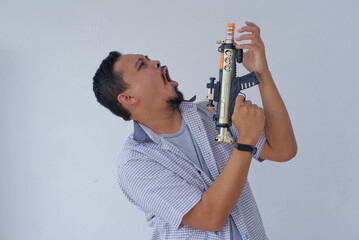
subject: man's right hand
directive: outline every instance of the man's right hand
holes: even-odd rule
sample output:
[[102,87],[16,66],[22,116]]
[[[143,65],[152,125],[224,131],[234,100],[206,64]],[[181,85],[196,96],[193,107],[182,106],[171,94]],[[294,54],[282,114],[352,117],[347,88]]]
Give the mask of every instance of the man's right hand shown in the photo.
[[232,121],[239,133],[238,143],[244,144],[248,144],[254,146],[259,139],[264,129],[265,120],[263,108],[259,107],[255,104],[248,100],[244,101],[245,99],[243,95],[237,96],[233,114],[232,117]]

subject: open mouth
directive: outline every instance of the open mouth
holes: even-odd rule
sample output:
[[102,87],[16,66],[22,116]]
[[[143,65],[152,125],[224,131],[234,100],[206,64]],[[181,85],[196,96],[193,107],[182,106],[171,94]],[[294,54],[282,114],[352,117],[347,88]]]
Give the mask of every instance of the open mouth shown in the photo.
[[162,76],[163,80],[165,84],[170,83],[170,85],[174,86],[175,87],[179,86],[178,85],[178,83],[176,81],[172,80],[169,74],[168,68],[165,66],[163,67]]

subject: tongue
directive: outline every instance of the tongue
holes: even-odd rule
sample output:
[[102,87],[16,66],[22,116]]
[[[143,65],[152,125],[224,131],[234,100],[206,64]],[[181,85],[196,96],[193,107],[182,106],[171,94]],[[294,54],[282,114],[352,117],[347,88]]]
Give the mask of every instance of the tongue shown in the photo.
[[174,87],[177,87],[178,85],[178,83],[177,82],[172,80],[169,74],[168,69],[167,72],[168,83]]

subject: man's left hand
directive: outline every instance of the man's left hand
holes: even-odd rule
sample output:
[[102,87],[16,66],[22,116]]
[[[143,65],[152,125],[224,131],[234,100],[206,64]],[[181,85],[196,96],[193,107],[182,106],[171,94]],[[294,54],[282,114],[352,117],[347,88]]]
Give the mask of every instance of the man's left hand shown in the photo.
[[260,36],[260,29],[258,26],[251,22],[246,21],[246,26],[243,27],[237,30],[240,34],[241,33],[249,32],[249,34],[245,34],[235,38],[236,41],[251,40],[251,43],[244,44],[240,44],[233,42],[237,49],[247,49],[249,50],[243,53],[243,59],[242,63],[246,69],[250,72],[255,72],[258,77],[260,77],[270,72],[269,70],[265,54],[265,48],[262,40]]

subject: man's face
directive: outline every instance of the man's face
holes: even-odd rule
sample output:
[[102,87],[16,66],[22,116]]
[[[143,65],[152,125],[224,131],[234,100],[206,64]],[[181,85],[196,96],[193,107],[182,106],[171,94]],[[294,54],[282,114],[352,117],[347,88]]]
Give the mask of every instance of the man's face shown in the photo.
[[114,73],[122,72],[124,80],[129,86],[127,93],[139,99],[142,106],[150,107],[150,109],[160,107],[168,106],[170,102],[179,102],[183,100],[183,96],[177,89],[178,83],[174,81],[170,78],[168,70],[166,66],[161,66],[159,61],[151,60],[146,56],[138,54],[130,54],[121,56],[114,66]]

